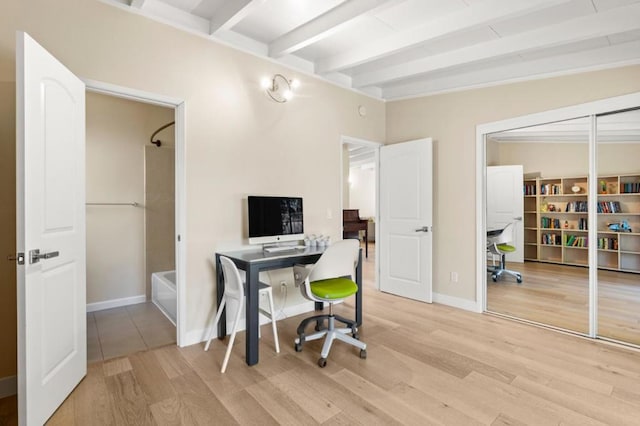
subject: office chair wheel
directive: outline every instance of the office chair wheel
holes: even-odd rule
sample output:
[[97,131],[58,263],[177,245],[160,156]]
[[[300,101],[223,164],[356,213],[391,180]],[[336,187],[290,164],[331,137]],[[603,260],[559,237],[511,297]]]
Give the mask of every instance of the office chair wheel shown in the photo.
[[493,275],[492,274],[492,278],[493,282],[497,282],[497,276]]
[[523,282],[522,278],[521,277],[517,277],[517,283],[519,284]]
[[352,337],[357,340],[359,340],[359,333],[357,327],[353,327],[352,330]]
[[367,357],[367,353],[365,349],[361,349],[360,352],[360,358],[362,359],[366,359]]
[[300,343],[295,343],[294,346],[295,351],[298,352],[302,352],[302,344]]
[[319,358],[318,363],[319,367],[323,368],[326,367],[327,361],[327,360],[328,359],[320,357],[322,358]]

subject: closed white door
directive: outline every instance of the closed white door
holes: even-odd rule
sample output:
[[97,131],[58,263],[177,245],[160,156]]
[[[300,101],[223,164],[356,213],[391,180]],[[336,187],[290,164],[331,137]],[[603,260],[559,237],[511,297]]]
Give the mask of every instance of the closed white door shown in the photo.
[[514,240],[509,244],[515,247],[515,251],[506,254],[506,261],[524,263],[524,233],[523,212],[524,206],[523,189],[523,165],[511,165],[509,166],[493,166],[487,167],[487,230],[501,229],[510,223],[514,223]]
[[380,197],[379,204],[380,236],[378,240],[380,261],[380,287],[382,291],[421,301],[432,303],[432,141],[430,138],[384,146],[380,149]]
[[39,425],[45,422],[86,374],[85,199],[85,86],[79,79],[25,33],[18,33],[17,38],[17,239],[18,251],[26,254],[25,265],[18,265],[18,395],[20,424]]

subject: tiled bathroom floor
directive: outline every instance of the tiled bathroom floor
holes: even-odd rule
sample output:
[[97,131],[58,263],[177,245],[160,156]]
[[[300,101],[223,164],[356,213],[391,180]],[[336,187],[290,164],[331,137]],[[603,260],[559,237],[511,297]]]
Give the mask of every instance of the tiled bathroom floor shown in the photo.
[[87,313],[87,343],[88,347],[87,354],[88,362],[100,361],[122,356],[149,349],[176,343],[176,328],[151,301],[141,304]]

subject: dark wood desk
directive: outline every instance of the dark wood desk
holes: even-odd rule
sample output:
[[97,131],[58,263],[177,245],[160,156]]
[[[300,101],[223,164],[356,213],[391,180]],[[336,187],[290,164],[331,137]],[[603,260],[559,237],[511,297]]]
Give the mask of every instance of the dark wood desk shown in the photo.
[[[251,365],[257,364],[259,359],[259,341],[258,337],[259,315],[259,296],[258,292],[259,274],[262,271],[292,267],[297,264],[311,264],[317,262],[325,248],[308,247],[303,250],[294,249],[290,251],[275,252],[269,253],[263,251],[247,250],[241,251],[221,252],[215,254],[217,282],[217,303],[218,309],[224,292],[224,277],[220,261],[220,256],[225,256],[231,259],[238,268],[246,272],[246,302],[245,306],[246,316],[246,364]],[[356,294],[355,319],[358,325],[362,325],[362,253],[360,249],[358,263],[355,273],[358,290]],[[224,312],[220,319],[218,327],[218,338],[223,339],[227,334],[226,317]],[[314,307],[318,310],[323,309],[323,303],[316,303]]]
[[343,209],[343,239],[351,238],[355,238],[359,239],[359,231],[364,231],[365,255],[368,259],[368,220],[359,218],[359,209]]

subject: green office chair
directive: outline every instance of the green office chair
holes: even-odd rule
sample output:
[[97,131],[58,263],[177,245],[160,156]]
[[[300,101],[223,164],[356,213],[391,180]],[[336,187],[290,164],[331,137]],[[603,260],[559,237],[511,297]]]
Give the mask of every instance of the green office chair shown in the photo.
[[492,235],[488,235],[487,240],[487,251],[493,256],[499,256],[499,264],[488,268],[488,272],[491,272],[492,279],[495,283],[499,278],[505,274],[510,275],[516,278],[517,283],[522,283],[522,275],[518,272],[512,270],[506,269],[506,254],[513,252],[517,249],[508,243],[513,242],[514,223],[509,223],[499,232]]
[[[357,240],[352,239],[336,242],[326,250],[316,264],[310,267],[300,266],[294,266],[294,275],[296,286],[299,286],[304,297],[315,302],[329,302],[329,314],[318,315],[307,318],[301,322],[297,330],[298,336],[295,340],[295,351],[300,352],[305,342],[325,337],[320,359],[318,361],[319,367],[325,367],[332,344],[334,340],[339,340],[359,348],[361,358],[366,358],[366,344],[358,340],[359,336],[356,322],[333,314],[333,304],[341,301],[357,292],[359,288],[352,278],[358,261],[359,249],[359,244]],[[316,333],[305,335],[305,328],[312,322],[316,323]],[[347,325],[347,328],[335,328],[335,320]],[[328,328],[320,329],[326,318]]]

